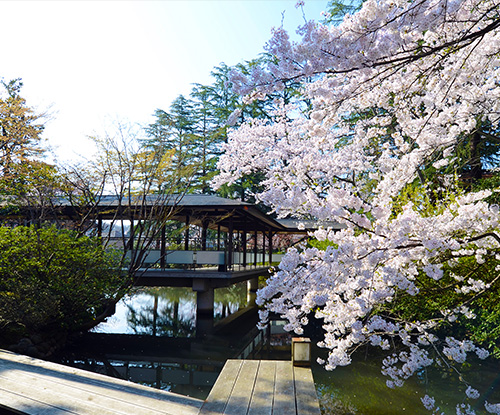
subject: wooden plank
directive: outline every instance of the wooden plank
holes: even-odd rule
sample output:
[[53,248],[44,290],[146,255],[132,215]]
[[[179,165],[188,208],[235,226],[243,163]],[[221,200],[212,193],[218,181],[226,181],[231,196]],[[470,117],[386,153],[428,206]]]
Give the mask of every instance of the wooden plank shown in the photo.
[[[8,413],[12,412],[21,414],[54,415],[54,414],[61,415],[72,415],[76,413],[68,409],[46,404],[35,399],[18,395],[7,390],[5,390],[0,387],[0,413],[4,413],[4,409],[9,411]],[[16,411],[12,409],[16,407]]]
[[228,360],[224,366],[213,387],[212,388],[208,397],[201,409],[200,415],[209,415],[222,414],[224,411],[243,363],[243,360]]
[[[14,408],[21,410],[25,398],[27,397],[45,405],[54,407],[64,413],[73,413],[89,415],[107,415],[120,414],[124,415],[139,411],[152,415],[165,414],[165,411],[155,410],[142,405],[136,405],[130,396],[130,402],[126,402],[110,398],[97,394],[92,394],[73,387],[69,385],[47,381],[45,377],[39,375],[35,376],[17,370],[0,373],[0,388],[10,391],[14,391],[19,398],[18,403]],[[23,409],[23,412],[30,414],[38,414],[38,409],[28,412]],[[3,395],[0,400],[3,404]]]
[[36,373],[47,373],[56,375],[53,380],[70,381],[81,383],[80,387],[85,388],[92,388],[92,386],[105,387],[107,396],[127,394],[135,394],[134,401],[140,398],[149,398],[154,402],[162,401],[174,404],[178,404],[182,407],[187,406],[201,407],[203,401],[182,395],[164,391],[118,379],[104,375],[66,366],[29,357],[2,350],[0,350],[0,369],[10,363],[23,365],[22,369]]
[[258,361],[228,360],[199,415],[316,415],[320,414],[319,405],[310,368],[293,368],[291,361]]
[[276,369],[276,361],[261,361],[259,367],[252,397],[251,398],[248,415],[272,415],[273,408],[274,392]]
[[196,415],[203,402],[196,399],[158,390],[102,375],[60,365],[0,350],[0,381],[4,388],[25,398],[33,398],[33,394],[41,390],[45,395],[40,398],[40,402],[50,405],[61,400],[65,402],[85,401],[83,406],[87,407],[87,403],[99,408],[98,414],[104,413],[103,407],[114,408],[118,414],[118,408],[124,408],[125,413],[151,413]]
[[276,361],[276,376],[274,394],[273,415],[284,415],[297,414],[295,399],[294,375],[291,361]]
[[223,413],[225,415],[241,415],[247,413],[252,395],[260,362],[255,360],[244,360],[239,374],[234,385],[232,392],[225,409]]
[[295,398],[297,406],[297,413],[301,415],[320,415],[320,409],[313,378],[310,368],[298,367],[294,367],[295,391]]
[[[24,379],[19,379],[13,380],[0,377],[0,389],[2,393],[0,401],[3,406],[9,407],[28,415],[38,415],[41,409],[48,413],[90,415],[124,415],[125,412],[104,407],[94,400],[91,400],[91,396],[68,394],[68,389],[60,388],[56,390],[41,386],[40,380],[35,378],[29,382]],[[161,413],[157,412],[146,411],[151,415],[157,415]]]

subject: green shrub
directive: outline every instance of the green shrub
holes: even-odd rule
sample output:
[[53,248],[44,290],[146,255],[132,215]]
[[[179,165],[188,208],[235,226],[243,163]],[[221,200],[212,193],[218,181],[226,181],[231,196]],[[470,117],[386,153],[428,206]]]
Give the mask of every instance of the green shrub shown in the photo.
[[121,276],[120,263],[120,256],[115,252],[104,250],[98,238],[78,236],[75,232],[48,227],[42,228],[20,226],[12,228],[0,226],[0,334],[2,328],[15,327],[18,333],[21,326],[26,336],[34,333],[61,332],[73,332],[92,325],[107,306],[122,294],[127,285],[126,277]]

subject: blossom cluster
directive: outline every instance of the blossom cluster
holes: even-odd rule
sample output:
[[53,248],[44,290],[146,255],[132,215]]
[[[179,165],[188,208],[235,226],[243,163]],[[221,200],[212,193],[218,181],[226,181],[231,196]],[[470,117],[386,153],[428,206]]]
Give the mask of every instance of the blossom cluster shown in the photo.
[[[267,67],[257,67],[249,74],[234,73],[232,81],[244,95],[256,96],[282,89],[286,81],[303,79],[301,94],[308,105],[306,113],[302,101],[281,103],[269,120],[253,120],[232,131],[219,163],[220,175],[213,181],[215,186],[233,182],[243,175],[261,171],[265,176],[263,192],[255,196],[270,206],[278,216],[341,222],[343,229],[320,228],[310,236],[327,243],[327,248],[290,249],[276,272],[269,279],[266,287],[258,292],[258,303],[264,307],[263,321],[271,310],[289,320],[285,329],[301,333],[311,314],[324,321],[324,339],[320,345],[330,350],[325,365],[327,369],[349,364],[352,351],[361,344],[370,344],[387,351],[394,340],[406,348],[403,352],[389,355],[382,365],[390,386],[400,386],[406,378],[433,362],[426,348],[430,347],[459,364],[473,351],[483,359],[488,353],[468,341],[449,338],[439,342],[432,329],[441,321],[452,322],[460,318],[474,318],[474,313],[463,304],[426,320],[396,322],[378,312],[402,294],[417,297],[423,284],[433,284],[449,278],[456,297],[470,298],[489,289],[491,284],[477,276],[467,278],[452,270],[466,257],[479,266],[490,260],[498,248],[499,210],[486,201],[491,191],[456,193],[445,167],[454,161],[454,149],[466,137],[476,133],[483,124],[497,125],[500,118],[500,6],[495,0],[366,0],[361,10],[334,27],[309,22],[299,29],[303,41],[294,43],[282,28],[276,28],[265,49],[273,58]],[[423,167],[431,165],[442,179],[442,194],[451,191],[453,196],[434,199],[432,215],[424,210],[424,199],[395,203],[404,190],[420,177]],[[457,408],[457,413],[474,413],[466,404]],[[497,407],[490,403],[485,408],[494,414]],[[428,398],[424,404],[435,409]]]

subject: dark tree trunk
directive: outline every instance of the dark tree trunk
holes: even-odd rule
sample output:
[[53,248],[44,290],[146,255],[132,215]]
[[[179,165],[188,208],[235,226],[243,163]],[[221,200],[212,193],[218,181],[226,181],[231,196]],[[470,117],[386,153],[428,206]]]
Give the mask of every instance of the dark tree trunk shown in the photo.
[[479,148],[481,136],[479,131],[477,131],[471,136],[470,147],[470,162],[471,172],[470,170],[472,184],[476,182],[482,178],[482,165],[480,152]]

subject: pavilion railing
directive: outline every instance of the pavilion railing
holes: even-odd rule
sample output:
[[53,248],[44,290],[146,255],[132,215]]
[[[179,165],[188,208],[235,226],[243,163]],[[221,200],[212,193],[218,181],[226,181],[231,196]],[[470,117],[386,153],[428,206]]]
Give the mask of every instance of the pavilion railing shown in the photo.
[[[229,264],[240,267],[244,265],[250,266],[255,264],[266,265],[269,258],[267,254],[259,253],[255,256],[255,253],[247,253],[246,258],[244,254],[240,252],[233,252],[231,261],[228,260],[228,255],[227,251],[201,251],[191,250],[187,251],[181,250],[170,250],[166,251],[163,257],[161,250],[149,250],[144,257],[143,264],[146,267],[161,268],[179,265],[185,265],[191,268],[200,268],[204,266],[216,266],[221,270],[226,270],[225,266]],[[284,254],[272,254],[272,262],[279,262]],[[129,251],[128,256],[132,254]]]

